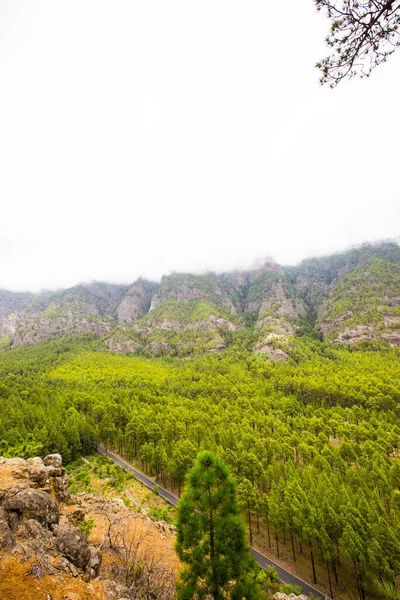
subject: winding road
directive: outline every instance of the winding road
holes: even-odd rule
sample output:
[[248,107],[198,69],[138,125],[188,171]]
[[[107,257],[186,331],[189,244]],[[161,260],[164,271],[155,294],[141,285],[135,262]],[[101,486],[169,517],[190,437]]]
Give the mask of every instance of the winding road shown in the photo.
[[[251,548],[252,554],[262,568],[266,568],[272,564],[278,572],[281,582],[299,586],[302,588],[302,593],[309,596],[311,592],[316,600],[331,600],[329,596],[325,596],[318,590],[294,575],[270,559],[253,548]],[[96,451],[108,457],[125,470],[133,473],[136,479],[150,489],[152,489],[157,486],[159,495],[172,505],[176,506],[180,499],[170,492],[157,484],[144,474],[101,446],[97,446]]]

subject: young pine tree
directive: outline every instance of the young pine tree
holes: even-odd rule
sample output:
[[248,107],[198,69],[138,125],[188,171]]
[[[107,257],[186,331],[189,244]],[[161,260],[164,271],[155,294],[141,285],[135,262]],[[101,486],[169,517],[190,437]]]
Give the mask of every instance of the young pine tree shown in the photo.
[[177,584],[177,600],[197,600],[208,597],[217,600],[243,600],[255,600],[260,597],[254,581],[256,566],[245,540],[244,524],[238,515],[236,503],[235,485],[224,465],[209,452],[203,452],[198,455],[196,464],[189,472],[185,491],[178,506],[177,535],[176,551],[184,566]]

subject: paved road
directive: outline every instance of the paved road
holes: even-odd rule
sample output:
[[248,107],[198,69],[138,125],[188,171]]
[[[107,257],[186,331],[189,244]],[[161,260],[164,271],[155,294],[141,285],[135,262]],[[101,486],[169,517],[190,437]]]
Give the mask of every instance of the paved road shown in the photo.
[[[269,565],[273,565],[278,572],[281,582],[301,586],[303,594],[309,595],[312,593],[316,599],[326,600],[330,600],[329,596],[324,596],[321,592],[294,575],[282,567],[253,548],[251,548],[251,552],[261,567],[266,569]],[[125,470],[133,473],[136,479],[152,490],[156,485],[158,489],[158,494],[175,507],[180,499],[167,490],[155,483],[149,478],[139,471],[121,459],[100,446],[95,447],[98,452],[108,457]]]

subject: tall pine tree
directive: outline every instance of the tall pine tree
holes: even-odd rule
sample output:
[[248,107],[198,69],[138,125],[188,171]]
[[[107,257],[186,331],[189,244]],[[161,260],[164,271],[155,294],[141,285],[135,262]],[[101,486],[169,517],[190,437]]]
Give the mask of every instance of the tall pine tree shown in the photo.
[[256,600],[259,596],[253,577],[256,567],[248,546],[245,541],[244,525],[238,514],[236,500],[235,485],[224,465],[208,451],[198,455],[196,464],[189,473],[186,488],[178,506],[177,535],[176,551],[185,566],[181,572],[177,585],[179,600],[209,598],[216,600],[230,599],[235,600]]

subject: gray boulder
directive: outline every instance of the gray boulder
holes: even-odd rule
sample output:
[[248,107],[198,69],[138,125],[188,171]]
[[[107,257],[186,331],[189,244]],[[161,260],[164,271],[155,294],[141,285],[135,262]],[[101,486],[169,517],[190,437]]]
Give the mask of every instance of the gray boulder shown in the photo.
[[35,457],[36,458],[28,459],[27,461],[29,478],[35,483],[41,486],[45,484],[48,477],[48,473],[46,468],[41,458]]
[[62,466],[62,458],[60,454],[51,454],[44,457],[43,462],[45,466],[51,466],[57,468],[61,468]]
[[59,501],[64,502],[68,501],[70,495],[68,491],[69,482],[69,478],[67,474],[64,469],[57,469],[57,471],[61,471],[61,475],[57,476],[49,476],[50,490],[51,488],[52,493],[56,496]]
[[59,522],[59,504],[49,494],[43,491],[28,488],[15,494],[9,493],[8,497],[4,505],[5,511],[16,513],[18,517],[25,520],[34,519],[44,526],[49,527]]
[[102,562],[102,552],[91,545],[89,548],[90,552],[89,568],[91,569],[91,577],[94,578],[99,576]]
[[74,528],[69,527],[67,528],[59,528],[57,535],[57,547],[58,551],[71,561],[75,566],[83,570],[85,570],[89,563],[91,556],[91,554],[86,537],[81,532]]
[[65,473],[65,469],[61,468],[62,467],[58,468],[51,465],[45,467],[48,477],[60,477]]

